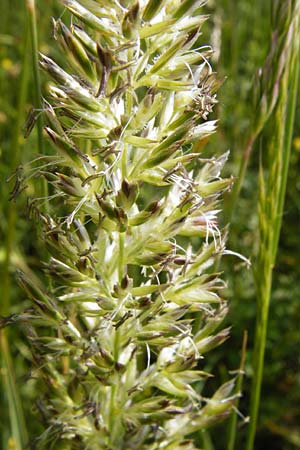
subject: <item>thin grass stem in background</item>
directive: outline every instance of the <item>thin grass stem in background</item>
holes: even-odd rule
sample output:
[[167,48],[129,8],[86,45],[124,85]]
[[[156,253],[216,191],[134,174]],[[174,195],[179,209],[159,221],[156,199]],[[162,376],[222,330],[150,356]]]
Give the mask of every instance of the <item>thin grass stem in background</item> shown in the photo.
[[201,437],[203,449],[206,450],[215,450],[215,448],[212,441],[211,436],[209,432],[210,431],[205,430],[199,433]]
[[260,191],[259,198],[259,222],[260,242],[255,274],[257,297],[257,307],[254,350],[253,377],[251,393],[250,415],[251,419],[247,437],[246,450],[253,450],[260,403],[261,389],[263,374],[269,310],[272,282],[272,277],[276,256],[281,225],[289,161],[291,137],[293,126],[299,71],[299,38],[300,2],[295,2],[295,9],[290,18],[288,35],[289,39],[289,47],[286,53],[285,65],[279,88],[278,102],[272,116],[273,123],[272,136],[268,146],[267,168],[268,174],[267,180],[261,163],[259,186]]
[[280,187],[279,200],[279,212],[276,218],[275,233],[275,237],[273,243],[273,258],[275,260],[279,242],[280,232],[282,224],[284,204],[290,158],[292,138],[293,134],[296,104],[298,96],[299,78],[299,60],[300,56],[299,49],[299,40],[298,43],[298,49],[293,53],[292,57],[291,66],[292,68],[287,88],[288,90],[288,98],[287,102],[289,106],[287,111],[286,120],[286,127],[284,139],[284,146],[283,150],[284,152],[282,172],[282,182]]
[[[243,336],[242,348],[240,366],[238,372],[236,384],[236,393],[239,394],[242,392],[242,387],[244,375],[244,370],[246,353],[248,336],[248,333],[245,329]],[[237,420],[238,416],[236,411],[233,411],[229,419],[228,430],[228,443],[227,450],[234,450],[236,441],[237,429]],[[238,400],[235,406],[238,410],[239,405],[239,401]]]
[[0,330],[2,369],[1,373],[8,402],[8,413],[10,418],[11,428],[11,435],[8,439],[8,443],[4,443],[4,450],[12,448],[16,450],[20,450],[25,449],[28,442],[28,437],[24,415],[21,401],[15,378],[15,375],[7,335],[7,330]]
[[[32,52],[33,75],[34,77],[34,91],[33,96],[35,105],[34,105],[38,112],[37,119],[37,136],[39,153],[43,155],[45,152],[45,148],[43,136],[43,118],[41,113],[42,111],[42,99],[41,84],[39,68],[38,51],[38,39],[37,22],[35,0],[26,0],[26,2],[28,13],[28,24],[30,29]],[[41,188],[42,192],[42,196],[46,198],[44,207],[46,212],[48,211],[48,186],[45,179],[42,179],[42,184]]]
[[[22,406],[18,389],[15,378],[11,356],[9,340],[9,333],[7,329],[0,330],[1,347],[1,351],[3,386],[3,394],[7,398],[11,429],[10,443],[13,444],[16,450],[22,450],[25,446],[27,442],[27,433]],[[30,64],[29,55],[29,33],[27,29],[24,35],[24,42],[22,50],[22,69],[19,83],[18,96],[18,101],[14,126],[11,143],[11,155],[13,155],[11,161],[10,170],[13,171],[20,161],[21,143],[21,130],[24,119],[24,112],[27,95]],[[7,231],[5,245],[5,258],[3,266],[2,291],[1,312],[1,316],[9,315],[11,299],[11,279],[10,275],[11,259],[14,248],[15,237],[16,233],[16,204],[12,200],[8,205],[7,218]],[[6,442],[2,442],[5,449],[6,447]],[[4,435],[2,439],[7,439]]]
[[[9,169],[12,173],[20,162],[21,142],[21,130],[24,119],[24,114],[28,88],[29,71],[30,67],[29,54],[29,33],[25,31],[25,37],[22,52],[22,70],[20,78],[18,102],[14,127],[12,134],[11,147],[11,164]],[[3,272],[4,271],[2,283],[2,297],[1,308],[2,314],[8,314],[10,306],[10,276],[9,272],[11,255],[14,243],[16,222],[16,205],[14,201],[8,203],[8,210],[6,244],[6,248],[4,266]]]
[[266,424],[269,430],[277,436],[281,436],[288,442],[294,446],[291,448],[300,448],[300,434],[299,427],[296,426],[295,428],[288,427],[280,425],[277,423],[275,423],[271,420],[267,420]]

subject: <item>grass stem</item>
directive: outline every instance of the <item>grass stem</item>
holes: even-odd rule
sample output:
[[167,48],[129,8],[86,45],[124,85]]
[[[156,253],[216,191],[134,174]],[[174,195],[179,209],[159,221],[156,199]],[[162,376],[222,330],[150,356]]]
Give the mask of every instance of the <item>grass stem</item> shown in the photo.
[[255,437],[260,403],[264,364],[264,358],[266,345],[266,341],[270,299],[272,280],[272,269],[270,265],[267,271],[267,276],[261,286],[259,286],[257,295],[258,297],[258,305],[256,319],[254,353],[254,362],[253,369],[254,375],[252,383],[250,411],[250,422],[247,439],[246,448],[248,450],[253,450],[254,442]]
[[286,56],[285,67],[279,88],[279,98],[272,117],[272,140],[267,135],[268,149],[267,169],[268,175],[266,181],[262,166],[260,173],[259,223],[260,235],[260,245],[256,268],[257,309],[254,350],[253,377],[251,393],[250,415],[251,419],[247,437],[246,450],[253,450],[260,403],[261,389],[263,374],[268,322],[269,308],[271,294],[273,269],[275,264],[281,226],[289,163],[291,139],[294,119],[299,73],[299,41],[300,37],[299,30],[300,10],[299,5],[291,25],[291,42]]
[[284,150],[282,173],[282,182],[280,188],[278,208],[278,214],[276,219],[275,236],[273,243],[273,258],[275,260],[279,242],[280,233],[282,222],[285,196],[290,158],[292,137],[293,133],[296,104],[298,96],[299,74],[299,67],[300,65],[299,60],[300,54],[299,49],[294,56],[292,63],[293,70],[291,70],[291,76],[288,82],[288,100],[287,100],[289,107],[287,111],[286,124],[286,130],[284,138],[284,143],[283,152]]
[[201,433],[202,442],[203,448],[205,450],[214,450],[214,446],[209,432],[207,430],[203,430]]
[[[240,365],[237,377],[236,386],[236,392],[239,393],[241,392],[244,375],[244,369],[247,345],[248,335],[247,331],[244,331],[241,358]],[[231,414],[229,421],[228,434],[228,443],[227,450],[234,450],[235,446],[237,430],[237,414],[234,410]],[[237,400],[236,407],[238,409],[239,403]]]
[[[38,41],[37,22],[35,0],[26,0],[27,7],[28,13],[28,24],[30,29],[32,52],[33,73],[34,79],[34,97],[35,107],[40,113],[37,118],[37,136],[38,146],[40,154],[45,155],[45,149],[43,135],[43,120],[41,112],[43,105],[42,101],[41,84],[39,68],[38,53]],[[49,209],[49,206],[47,198],[48,196],[48,186],[46,180],[43,179],[41,188],[42,192],[42,196],[45,197],[45,212],[47,213]]]
[[8,335],[7,330],[2,329],[0,333],[1,352],[2,366],[1,374],[3,379],[3,386],[5,386],[5,390],[8,402],[8,409],[10,420],[12,434],[10,438],[15,450],[20,450],[25,449],[28,439],[27,431],[21,402],[15,378],[10,350]]
[[120,233],[119,238],[119,248],[118,267],[118,274],[119,282],[120,284],[124,275],[124,252],[125,238],[124,233]]
[[[6,330],[2,330],[0,338],[1,346],[1,355],[3,370],[3,391],[8,400],[12,437],[17,450],[21,450],[25,446],[27,439],[27,434],[23,412],[12,364],[11,359],[9,340],[9,334]],[[20,137],[22,124],[24,120],[24,113],[28,87],[29,71],[29,35],[28,30],[25,33],[22,51],[22,69],[19,82],[18,97],[18,101],[14,129],[12,134],[11,147],[11,153],[13,156],[11,163],[10,170],[13,171],[20,161],[21,145]],[[10,310],[11,296],[11,278],[10,273],[12,253],[14,248],[16,229],[16,203],[12,201],[8,203],[7,220],[7,230],[5,246],[5,258],[3,266],[2,291],[1,314],[3,316],[8,315]]]

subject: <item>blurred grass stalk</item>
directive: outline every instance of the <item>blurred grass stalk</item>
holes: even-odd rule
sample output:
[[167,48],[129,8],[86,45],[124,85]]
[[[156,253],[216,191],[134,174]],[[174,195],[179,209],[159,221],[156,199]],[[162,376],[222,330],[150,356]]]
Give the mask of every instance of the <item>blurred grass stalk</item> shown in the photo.
[[[36,13],[35,0],[26,0],[31,38],[32,54],[33,71],[34,79],[34,94],[35,108],[41,111],[42,109],[41,82],[40,78],[38,56],[38,45],[37,22]],[[43,135],[43,128],[42,117],[40,113],[37,119],[38,144],[40,153],[43,153],[44,143],[42,133]]]
[[282,74],[278,87],[278,99],[271,117],[272,121],[272,127],[266,131],[265,140],[267,147],[266,170],[261,163],[259,182],[259,227],[260,239],[258,255],[255,270],[255,279],[257,295],[257,305],[252,386],[251,390],[250,419],[246,446],[246,450],[252,450],[254,445],[260,401],[268,320],[269,307],[272,284],[272,274],[275,263],[281,226],[289,163],[291,143],[299,77],[300,11],[300,0],[277,3],[273,11],[277,14],[277,20],[287,27],[284,49],[284,60],[278,61],[279,65],[284,62]]
[[8,411],[10,420],[11,430],[8,437],[4,431],[2,438],[3,449],[8,450],[12,449],[17,450],[23,450],[28,442],[28,438],[22,405],[17,385],[16,383],[12,360],[9,346],[9,342],[6,330],[1,330],[0,334],[2,363],[1,368],[1,373],[3,381],[3,389],[7,398],[8,404]]
[[[242,391],[243,380],[245,372],[244,371],[245,361],[247,346],[248,337],[248,333],[245,329],[243,336],[243,340],[241,353],[241,357],[240,366],[237,373],[236,389],[236,393],[239,395]],[[237,412],[239,406],[239,402],[237,401],[235,406],[236,410],[232,412],[229,420],[228,429],[228,443],[227,450],[234,450],[236,441],[237,429],[237,420],[238,416]]]
[[[34,103],[35,110],[39,113],[37,116],[37,134],[38,148],[41,155],[45,155],[45,148],[43,136],[43,122],[42,113],[43,103],[42,96],[40,75],[39,66],[38,40],[37,19],[35,0],[26,0],[26,2],[28,13],[28,19],[30,31],[31,39],[33,72],[34,80]],[[47,214],[48,210],[48,186],[46,180],[42,178],[41,190],[41,194],[45,199],[44,205],[44,209]]]
[[[9,334],[6,328],[0,331],[1,358],[2,362],[3,394],[7,399],[11,426],[11,437],[9,438],[10,444],[5,443],[7,437],[6,433],[3,433],[3,449],[8,445],[12,444],[16,450],[22,450],[27,442],[27,434],[23,411],[15,378],[10,350],[9,339]],[[18,101],[16,111],[15,123],[13,129],[11,143],[11,164],[7,171],[13,172],[21,160],[21,146],[20,133],[24,119],[24,113],[27,94],[30,65],[29,50],[30,43],[29,36],[29,30],[26,26],[22,50],[22,69],[19,82],[19,90]],[[3,268],[1,314],[3,316],[9,315],[11,298],[11,281],[10,272],[12,256],[16,234],[16,204],[9,201],[7,215],[7,231],[5,245],[5,258]]]
[[252,120],[248,136],[246,136],[244,148],[240,164],[238,176],[232,192],[231,199],[228,209],[227,218],[230,222],[235,209],[244,180],[253,147],[257,139],[260,135],[273,112],[278,100],[280,92],[280,84],[283,74],[286,69],[287,53],[289,52],[291,36],[291,29],[299,7],[298,0],[275,0],[272,4],[271,39],[269,53],[265,60],[263,67],[259,68],[257,72],[254,84],[254,108],[252,116]]
[[[42,107],[41,87],[38,64],[37,40],[37,26],[35,4],[34,0],[27,0],[26,5],[28,16],[22,53],[22,69],[20,79],[18,101],[16,115],[16,119],[11,142],[12,156],[9,172],[13,172],[21,159],[21,131],[24,120],[24,114],[28,87],[29,73],[32,61],[33,65],[35,106],[39,111]],[[8,443],[6,442],[7,435],[3,435],[3,447],[13,445],[16,450],[22,450],[27,444],[28,437],[24,417],[22,406],[16,382],[10,350],[8,330],[1,330],[1,344],[3,387],[4,385],[3,394],[7,397],[11,428],[12,435],[9,439]],[[16,206],[14,202],[10,202],[8,206],[7,231],[5,246],[5,258],[3,272],[3,290],[1,308],[1,315],[6,316],[10,312],[11,290],[11,279],[10,275],[11,259],[14,248],[14,244],[16,232]],[[42,136],[43,126],[41,117],[38,117],[37,131],[38,147],[41,154],[44,154],[44,144]],[[47,197],[47,184],[43,181],[42,190],[42,195]]]

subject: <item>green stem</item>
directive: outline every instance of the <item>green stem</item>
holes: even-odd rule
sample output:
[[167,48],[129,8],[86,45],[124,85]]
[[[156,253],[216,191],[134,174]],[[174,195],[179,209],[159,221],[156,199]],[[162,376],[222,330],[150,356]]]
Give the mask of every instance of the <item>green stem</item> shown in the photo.
[[[7,396],[9,408],[9,413],[13,438],[17,449],[20,450],[25,446],[27,439],[27,432],[20,398],[15,379],[11,358],[8,332],[2,329],[1,336],[1,352],[4,376],[3,383],[5,395]],[[12,170],[19,164],[21,151],[20,138],[22,124],[24,120],[24,113],[28,87],[29,69],[28,59],[29,53],[29,34],[27,29],[24,38],[24,42],[22,52],[22,70],[19,85],[19,92],[15,123],[11,143],[11,153],[13,156],[10,169]],[[9,202],[8,207],[7,229],[5,247],[5,259],[3,267],[2,290],[1,315],[6,316],[10,310],[11,290],[11,279],[10,275],[11,259],[14,246],[16,230],[16,204],[13,202]]]
[[203,448],[205,450],[214,450],[214,446],[209,432],[207,430],[203,430],[201,433],[201,436]]
[[[22,124],[24,120],[24,112],[27,95],[29,71],[28,59],[29,45],[29,37],[27,31],[25,35],[23,51],[22,70],[19,86],[19,92],[16,118],[11,143],[11,153],[13,156],[10,169],[14,170],[20,161],[20,154],[21,150],[20,139]],[[12,200],[8,205],[7,233],[6,236],[6,252],[4,266],[4,272],[2,284],[3,289],[2,294],[2,302],[1,310],[3,315],[8,314],[9,310],[10,294],[10,277],[9,272],[11,256],[15,237],[16,217],[16,204]]]
[[[35,0],[27,0],[27,4],[29,23],[31,38],[33,65],[34,86],[35,88],[34,93],[35,101],[35,105],[40,111],[42,108],[41,83],[40,78],[38,58],[38,43],[37,24],[36,13]],[[37,123],[38,143],[40,151],[43,155],[44,144],[42,136],[43,127],[41,115],[38,116]]]
[[3,380],[3,386],[5,386],[5,391],[8,402],[8,411],[11,425],[14,448],[16,450],[24,450],[28,442],[28,436],[21,402],[15,379],[15,373],[14,373],[9,343],[8,334],[6,330],[1,330],[0,333],[1,355],[2,364],[1,373]]
[[[236,385],[236,392],[241,393],[244,374],[244,367],[245,363],[246,351],[248,335],[247,331],[244,331],[242,347],[242,351],[240,365]],[[234,450],[235,446],[237,429],[237,414],[234,410],[231,414],[229,421],[228,445],[227,450]],[[236,409],[239,405],[239,401],[236,402]]]
[[[120,423],[120,417],[118,405],[118,395],[120,387],[120,375],[116,367],[113,377],[111,389],[110,404],[110,415],[109,419],[110,429],[110,444],[115,445],[119,441],[120,437],[119,433]],[[118,267],[118,278],[120,285],[124,275],[124,253],[125,237],[125,233],[119,233],[119,244]],[[113,355],[116,364],[118,362],[120,347],[121,336],[119,327],[114,332],[114,338]]]
[[[110,399],[110,403],[109,410],[110,408],[109,423],[109,430],[110,428],[109,437],[109,442],[111,446],[114,446],[116,442],[118,442],[120,437],[119,433],[120,419],[120,413],[118,405],[118,395],[120,387],[121,380],[120,379],[120,375],[115,367],[115,371],[112,377],[111,394]],[[119,356],[120,344],[120,330],[116,328],[114,335],[114,358],[116,364]]]
[[254,445],[260,402],[264,363],[264,358],[265,352],[268,320],[270,297],[272,281],[272,270],[270,266],[268,273],[268,276],[263,285],[262,289],[258,295],[258,302],[259,306],[257,314],[255,333],[254,356],[254,361],[253,370],[254,374],[252,384],[250,410],[250,422],[247,439],[246,450],[252,450]]
[[283,212],[287,181],[289,164],[290,160],[291,146],[293,133],[295,114],[297,100],[298,96],[299,74],[299,63],[300,53],[298,49],[291,65],[294,68],[291,72],[291,77],[288,81],[289,90],[287,103],[289,106],[287,110],[286,129],[284,140],[284,149],[282,173],[282,180],[280,188],[277,220],[275,226],[275,234],[273,242],[273,258],[275,262],[282,223]]
[[118,266],[118,274],[119,282],[120,284],[124,275],[124,253],[125,239],[125,235],[124,233],[120,233],[119,236],[119,247]]
[[[32,53],[33,72],[34,80],[34,95],[35,107],[39,112],[37,119],[37,128],[38,146],[40,154],[44,155],[45,151],[43,135],[43,123],[42,114],[41,114],[43,105],[42,101],[41,84],[39,68],[38,53],[38,45],[37,22],[36,13],[35,0],[26,0],[27,7],[28,13],[28,19],[31,37]],[[48,200],[47,201],[48,193],[48,187],[47,183],[45,179],[42,179],[42,196],[45,197],[45,212],[47,213],[49,209]]]
[[268,168],[269,176],[266,185],[262,174],[260,182],[260,248],[258,258],[256,278],[257,298],[257,311],[254,353],[254,373],[251,392],[250,417],[251,419],[247,437],[246,450],[253,450],[260,403],[261,388],[263,373],[268,321],[269,307],[272,284],[272,275],[277,252],[281,226],[289,163],[291,141],[296,103],[299,72],[299,27],[300,13],[299,8],[293,24],[293,34],[286,62],[286,67],[281,80],[279,99],[273,117],[274,126],[269,149]]
[[127,157],[128,145],[126,144],[125,143],[122,152],[121,169],[122,173],[122,177],[123,179],[127,177]]

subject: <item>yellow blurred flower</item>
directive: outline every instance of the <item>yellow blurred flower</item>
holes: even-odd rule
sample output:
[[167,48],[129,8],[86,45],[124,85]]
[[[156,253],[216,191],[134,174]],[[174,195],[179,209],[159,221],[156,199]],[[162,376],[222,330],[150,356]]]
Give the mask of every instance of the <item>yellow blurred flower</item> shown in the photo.
[[300,136],[296,136],[293,140],[293,147],[298,151],[300,151]]

